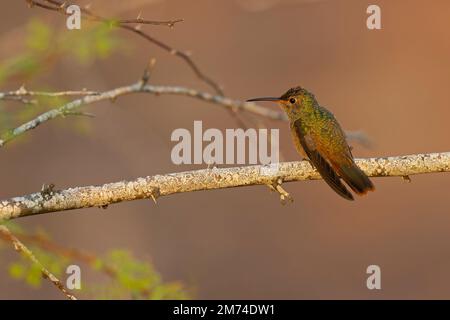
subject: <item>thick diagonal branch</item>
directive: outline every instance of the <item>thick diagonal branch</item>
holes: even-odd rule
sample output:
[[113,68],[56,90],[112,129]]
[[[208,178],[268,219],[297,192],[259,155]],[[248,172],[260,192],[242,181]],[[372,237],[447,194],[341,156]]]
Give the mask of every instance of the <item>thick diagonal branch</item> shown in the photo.
[[[304,180],[321,179],[316,170],[306,161],[279,163],[278,170],[258,165],[252,166],[201,170],[143,177],[135,180],[118,182],[97,186],[78,187],[56,191],[52,189],[6,200],[0,201],[0,219],[7,220],[32,215],[91,207],[104,207],[110,204],[131,200],[156,198],[178,193],[258,185],[271,185],[275,182],[287,182]],[[440,153],[422,154],[392,157],[357,159],[357,163],[366,174],[373,177],[386,177],[390,176],[407,177],[418,174],[450,171],[450,152]]]

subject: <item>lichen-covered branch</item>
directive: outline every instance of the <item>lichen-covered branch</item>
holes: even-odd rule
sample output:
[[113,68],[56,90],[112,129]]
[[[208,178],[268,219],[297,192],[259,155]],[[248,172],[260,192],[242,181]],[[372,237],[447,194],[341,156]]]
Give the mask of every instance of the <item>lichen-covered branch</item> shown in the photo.
[[[141,80],[134,84],[117,88],[103,92],[95,92],[91,95],[86,95],[70,102],[58,108],[50,110],[27,122],[14,129],[5,132],[0,135],[0,148],[18,136],[54,118],[70,115],[80,107],[97,102],[107,100],[113,101],[120,96],[132,93],[148,93],[158,95],[167,94],[188,96],[226,107],[238,110],[243,110],[266,117],[273,119],[286,119],[283,113],[265,108],[258,105],[228,98],[218,95],[214,95],[193,89],[176,86],[159,86],[146,84]],[[47,96],[61,96],[68,92],[43,93],[24,90],[19,90],[6,93],[0,93],[0,99],[11,96],[15,93],[14,97],[19,98],[26,96],[38,96],[43,94]],[[21,92],[25,93],[23,95],[17,94]]]
[[[286,182],[305,180],[321,179],[316,170],[312,168],[308,161],[280,163],[277,170],[259,165],[252,166],[201,170],[143,177],[130,181],[123,181],[97,186],[89,186],[72,188],[64,190],[54,190],[54,188],[45,188],[40,192],[0,201],[0,219],[7,220],[32,215],[91,207],[104,207],[115,203],[140,199],[153,199],[178,193],[248,186],[259,185],[273,186]],[[389,157],[359,159],[355,161],[367,175],[373,177],[407,177],[418,174],[450,171],[450,152]]]
[[99,93],[95,91],[89,91],[85,89],[78,91],[67,91],[55,92],[33,91],[28,90],[23,86],[18,89],[19,90],[13,91],[0,93],[0,99],[5,99],[9,97],[13,98],[16,97],[34,96],[35,97],[60,97],[75,96],[79,96],[96,95]]
[[77,300],[75,296],[69,293],[60,280],[47,269],[41,263],[34,255],[17,237],[13,235],[7,227],[3,225],[0,225],[0,237],[9,242],[13,245],[15,250],[19,253],[23,254],[26,257],[33,263],[37,265],[41,270],[43,277],[47,279],[70,300]]
[[[36,97],[40,96],[51,97],[78,95],[84,96],[55,109],[52,109],[25,123],[11,130],[4,132],[0,135],[0,148],[18,136],[54,118],[67,116],[75,114],[78,109],[86,105],[106,100],[114,101],[117,97],[133,93],[148,93],[156,95],[175,95],[186,96],[194,98],[235,110],[246,111],[264,117],[275,120],[282,120],[286,121],[287,117],[282,112],[263,107],[254,103],[242,101],[208,93],[189,88],[178,86],[164,86],[143,84],[142,80],[132,85],[116,88],[105,92],[87,91],[36,92],[22,88],[15,91],[5,92],[0,92],[0,99],[16,98],[18,100],[22,100],[29,96]],[[364,145],[369,145],[370,143],[364,133],[346,131],[348,139],[354,140]]]

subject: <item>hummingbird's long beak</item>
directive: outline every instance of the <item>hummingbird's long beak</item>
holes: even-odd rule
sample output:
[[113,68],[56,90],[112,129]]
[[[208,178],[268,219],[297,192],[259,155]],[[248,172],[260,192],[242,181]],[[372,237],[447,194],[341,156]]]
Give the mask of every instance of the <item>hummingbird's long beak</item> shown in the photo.
[[247,100],[246,100],[247,102],[264,101],[274,101],[276,102],[281,100],[280,97],[262,97],[258,98],[255,98]]

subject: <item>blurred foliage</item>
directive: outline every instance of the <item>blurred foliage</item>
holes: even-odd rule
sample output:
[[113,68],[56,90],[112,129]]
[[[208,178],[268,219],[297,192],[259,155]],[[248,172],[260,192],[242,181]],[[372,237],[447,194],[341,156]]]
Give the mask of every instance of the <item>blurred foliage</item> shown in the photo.
[[163,282],[160,275],[157,273],[152,264],[141,262],[134,258],[128,251],[115,249],[107,253],[103,259],[98,259],[95,263],[94,268],[99,271],[106,266],[116,271],[116,281],[107,286],[94,286],[90,285],[88,289],[97,294],[98,298],[109,299],[118,299],[123,298],[124,291],[130,294],[132,298],[139,299],[150,299],[154,300],[169,299],[186,299],[190,297],[181,284],[177,282],[167,283]]
[[[70,88],[60,88],[56,89],[42,86],[42,84],[30,84],[34,79],[47,72],[62,59],[70,59],[72,63],[87,66],[98,60],[107,58],[114,52],[121,48],[121,43],[113,34],[113,30],[110,23],[94,23],[90,24],[86,22],[81,30],[68,30],[63,27],[57,29],[39,19],[31,19],[26,28],[26,35],[24,41],[24,52],[15,54],[13,58],[9,58],[0,62],[0,86],[10,81],[26,85],[27,89],[35,91],[64,91]],[[2,131],[8,133],[4,128],[11,128],[30,120],[39,114],[68,102],[65,98],[31,97],[38,103],[21,105],[17,102],[0,101],[0,127]],[[70,124],[69,128],[80,134],[89,133],[89,120],[84,117],[74,117],[71,121],[65,123],[64,127]],[[6,108],[7,103],[14,108]]]
[[98,59],[104,59],[110,56],[112,52],[120,47],[119,40],[113,35],[111,26],[107,23],[102,23],[88,24],[80,30],[68,30],[65,28],[56,29],[39,19],[33,19],[28,24],[26,28],[25,47],[25,52],[17,55],[4,61],[0,62],[0,84],[9,79],[20,79],[26,81],[37,75],[56,64],[62,58],[75,58],[75,62],[86,65],[91,63]]
[[[26,256],[22,256],[19,260],[11,263],[8,268],[9,274],[13,279],[22,280],[26,282],[30,286],[35,288],[39,288],[43,280],[46,281],[42,276],[42,273],[40,267],[30,261]],[[58,258],[51,254],[37,247],[33,246],[34,247],[30,247],[33,253],[44,266],[53,274],[58,277],[62,275],[64,271],[64,267],[70,264],[68,259],[61,257]]]
[[[20,240],[22,237],[32,239],[31,243],[23,242],[47,269],[62,281],[66,278],[65,270],[69,264],[83,264],[94,273],[106,275],[107,280],[100,283],[82,283],[82,289],[73,294],[102,299],[118,299],[122,298],[145,299],[188,299],[189,295],[185,288],[178,282],[164,282],[151,263],[139,260],[126,250],[113,249],[102,256],[95,257],[93,261],[76,261],[76,256],[70,254],[73,249],[67,249],[66,254],[60,250],[50,250],[51,246],[43,246],[42,243],[51,243],[51,239],[42,229],[31,234],[15,223],[7,223],[8,227]],[[120,48],[120,44],[112,33],[111,22],[107,23],[84,24],[83,29],[70,31],[64,28],[57,30],[41,20],[33,19],[27,24],[24,51],[4,61],[0,61],[0,86],[12,81],[24,84],[27,89],[35,91],[55,91],[52,88],[30,84],[34,78],[48,71],[62,59],[73,59],[75,63],[86,66],[98,60],[108,58],[113,51]],[[2,139],[12,132],[4,128],[11,128],[30,120],[45,111],[62,105],[68,102],[70,98],[52,97],[31,97],[37,101],[32,104],[21,104],[17,102],[0,101],[0,128],[2,128]],[[20,256],[8,266],[9,276],[24,282],[34,288],[39,288],[44,280],[40,268],[24,256]],[[75,117],[70,123],[65,120],[64,127],[69,123],[81,134],[89,131],[88,121],[83,117]],[[0,241],[0,252],[11,247]],[[57,88],[64,91],[70,88]]]
[[[103,256],[96,256],[89,262],[76,260],[73,249],[65,248],[66,254],[60,251],[61,247],[57,245],[58,251],[50,249],[51,238],[42,230],[38,230],[33,233],[29,233],[15,223],[8,222],[7,225],[11,232],[16,234],[19,239],[30,237],[34,241],[22,241],[46,268],[64,283],[64,279],[68,276],[65,272],[67,266],[73,264],[86,266],[93,273],[107,275],[106,280],[99,283],[93,283],[82,281],[82,286],[80,290],[71,290],[76,296],[99,299],[150,299],[154,300],[169,299],[189,299],[190,295],[180,282],[164,282],[159,274],[151,263],[137,259],[128,250],[112,249]],[[32,288],[40,288],[42,281],[47,281],[42,276],[41,269],[26,257],[21,255],[17,260],[9,264],[8,269],[9,277],[24,282]],[[0,253],[11,246],[4,243],[0,247]],[[88,277],[85,272],[86,268],[82,268],[82,280]]]

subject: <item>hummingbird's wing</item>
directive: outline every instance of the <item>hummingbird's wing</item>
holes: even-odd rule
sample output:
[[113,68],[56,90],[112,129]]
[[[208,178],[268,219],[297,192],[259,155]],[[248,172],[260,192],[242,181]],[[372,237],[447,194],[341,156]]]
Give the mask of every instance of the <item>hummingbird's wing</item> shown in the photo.
[[359,168],[355,162],[350,148],[347,142],[345,134],[337,121],[331,113],[328,110],[329,116],[325,118],[319,130],[314,130],[312,133],[314,142],[317,149],[333,168],[336,173],[350,186],[353,191],[360,195],[366,194],[369,191],[375,190],[375,187],[365,173]]
[[332,167],[327,161],[318,149],[313,137],[309,135],[304,135],[301,131],[301,126],[297,122],[302,120],[297,120],[294,124],[294,130],[296,130],[296,134],[303,149],[311,162],[320,174],[326,183],[336,192],[345,199],[350,200],[354,200],[353,196],[341,181],[339,177]]
[[[355,163],[349,146],[347,143],[345,135],[338,122],[330,112],[326,111],[327,116],[320,119],[320,124],[310,131],[304,136],[302,145],[304,149],[308,148],[311,155],[317,157],[313,153],[317,153],[320,155],[336,176],[340,176],[351,188],[355,192],[361,195],[374,190],[374,186],[367,176]],[[316,169],[320,172],[319,168]]]

